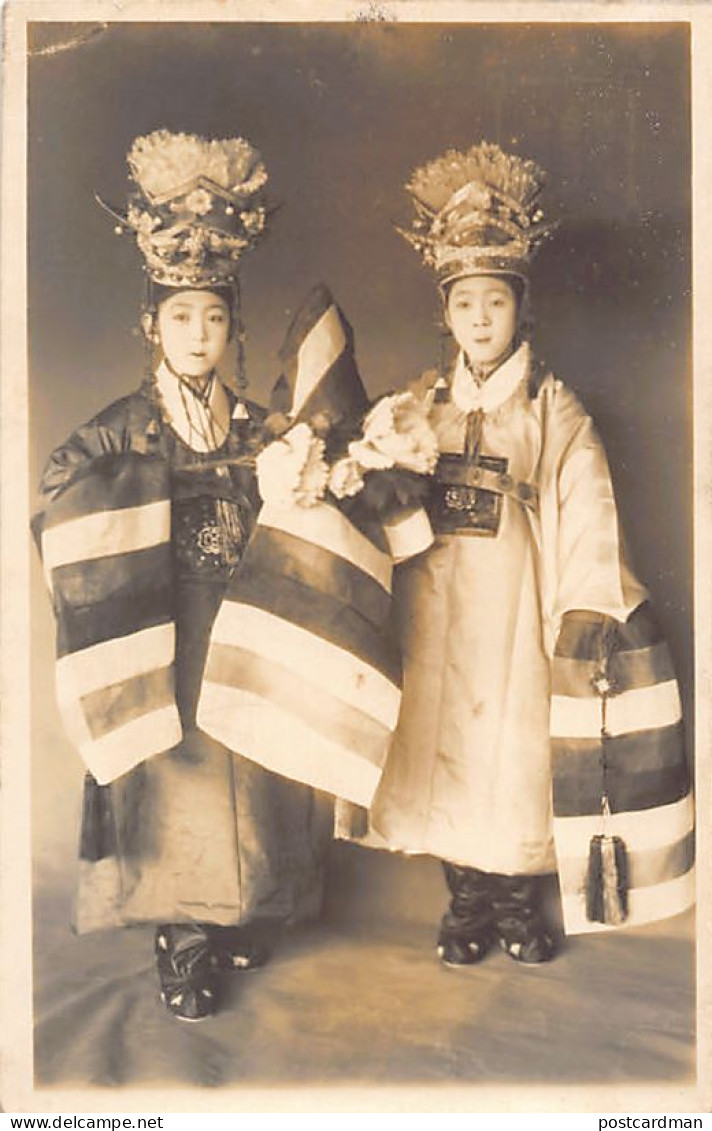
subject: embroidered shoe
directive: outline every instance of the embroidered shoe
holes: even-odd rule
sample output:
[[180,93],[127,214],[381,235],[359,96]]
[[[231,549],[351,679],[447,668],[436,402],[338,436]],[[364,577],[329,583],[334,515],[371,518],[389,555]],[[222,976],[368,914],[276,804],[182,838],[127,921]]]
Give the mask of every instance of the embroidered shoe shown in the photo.
[[466,939],[441,934],[437,947],[437,954],[442,964],[451,967],[457,967],[477,964],[482,961],[491,946],[493,940],[491,935],[483,935],[477,938]]
[[514,960],[525,965],[533,965],[550,961],[555,955],[555,946],[554,941],[550,934],[543,930],[524,939],[507,937],[504,933],[500,935],[500,944],[503,950]]
[[211,951],[205,931],[199,926],[190,923],[158,926],[155,939],[155,950],[157,969],[160,985],[160,998],[169,1013],[178,1020],[189,1022],[198,1022],[216,1013],[219,1003],[219,988],[216,957]]
[[451,895],[450,905],[441,921],[437,947],[438,956],[443,964],[449,966],[464,966],[479,963],[489,950],[494,940],[490,875],[477,869],[443,862],[444,875]]
[[494,878],[492,902],[495,926],[502,950],[515,961],[525,965],[535,965],[550,961],[555,955],[556,949],[554,939],[539,908],[540,899],[538,878],[534,876],[513,876],[499,875]]
[[216,1012],[216,1005],[214,999],[214,991],[209,987],[203,986],[186,991],[173,992],[169,997],[164,990],[160,992],[160,998],[168,1010],[177,1020],[192,1023],[205,1020]]
[[218,965],[223,970],[252,970],[265,965],[270,956],[270,947],[258,931],[242,927],[230,927],[207,925],[205,929]]

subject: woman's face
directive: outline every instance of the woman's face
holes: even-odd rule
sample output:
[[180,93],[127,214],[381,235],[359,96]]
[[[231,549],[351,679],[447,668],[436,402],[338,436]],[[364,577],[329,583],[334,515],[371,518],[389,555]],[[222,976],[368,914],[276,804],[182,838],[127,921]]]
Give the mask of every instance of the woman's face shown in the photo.
[[506,279],[496,276],[473,276],[456,280],[449,289],[446,306],[446,321],[456,341],[472,364],[488,366],[496,364],[508,354],[517,330],[518,314],[518,303],[514,287]]
[[230,335],[230,312],[224,299],[213,292],[200,290],[181,290],[162,301],[157,312],[157,328],[161,347],[170,366],[176,373],[191,378],[201,378],[211,373],[225,352]]

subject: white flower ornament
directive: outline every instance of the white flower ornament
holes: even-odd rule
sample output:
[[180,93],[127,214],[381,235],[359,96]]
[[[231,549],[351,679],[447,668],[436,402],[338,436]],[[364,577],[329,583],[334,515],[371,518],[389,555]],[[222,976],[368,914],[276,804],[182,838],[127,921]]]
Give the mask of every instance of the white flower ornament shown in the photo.
[[329,470],[324,458],[325,446],[323,441],[315,436],[307,424],[302,423],[295,426],[282,437],[267,446],[258,456],[256,461],[259,491],[263,501],[280,507],[301,506],[313,506],[324,497],[329,476]]

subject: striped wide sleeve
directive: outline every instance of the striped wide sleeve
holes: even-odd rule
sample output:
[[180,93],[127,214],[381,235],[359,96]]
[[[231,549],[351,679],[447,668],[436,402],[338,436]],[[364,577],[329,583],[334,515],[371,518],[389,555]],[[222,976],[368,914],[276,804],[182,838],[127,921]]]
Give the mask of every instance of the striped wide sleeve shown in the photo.
[[88,464],[59,495],[49,501],[42,516],[40,541],[43,567],[52,596],[57,626],[56,686],[59,706],[69,735],[98,783],[110,782],[147,758],[178,743],[182,735],[174,695],[174,640],[168,471],[165,460],[131,453],[105,456]]
[[308,420],[323,411],[335,417],[356,420],[363,416],[369,401],[356,364],[353,330],[326,285],[320,283],[310,291],[299,307],[288,329],[280,354],[282,374],[273,393],[272,409],[287,412],[295,423]]
[[628,878],[628,914],[623,925],[634,925],[665,918],[687,909],[694,901],[694,810],[685,751],[679,692],[668,648],[646,602],[622,624],[594,612],[571,612],[564,618],[552,666],[551,732],[554,832],[566,932],[573,934],[608,928],[588,918],[586,892],[591,838],[600,835],[620,838],[626,849]]
[[240,568],[232,582],[213,628],[197,719],[204,730],[232,750],[282,775],[366,806],[375,792],[397,718],[401,692],[401,667],[391,622],[391,557],[371,541],[337,507],[326,502],[310,507],[264,507]]

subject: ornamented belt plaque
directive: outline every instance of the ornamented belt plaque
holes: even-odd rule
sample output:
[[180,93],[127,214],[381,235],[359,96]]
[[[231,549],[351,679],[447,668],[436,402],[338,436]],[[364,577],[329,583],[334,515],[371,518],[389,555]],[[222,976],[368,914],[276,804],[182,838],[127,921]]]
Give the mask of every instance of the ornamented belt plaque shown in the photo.
[[492,482],[492,475],[506,477],[508,462],[507,458],[481,455],[474,461],[467,460],[463,454],[442,454],[439,459],[431,496],[430,515],[434,531],[438,534],[459,534],[496,537],[500,527],[502,508],[502,492],[481,487],[483,479]]
[[223,512],[228,508],[238,509],[234,503],[207,496],[173,500],[173,544],[176,564],[179,575],[228,575],[231,568],[239,559],[242,540],[239,536],[239,514],[237,520],[238,526],[234,543],[225,521],[221,521]]

